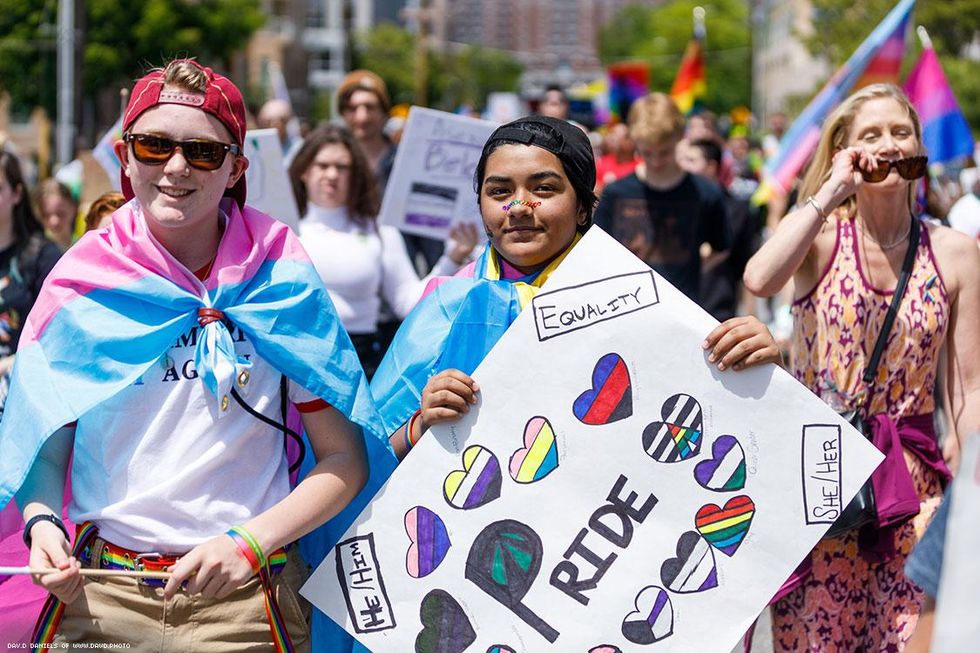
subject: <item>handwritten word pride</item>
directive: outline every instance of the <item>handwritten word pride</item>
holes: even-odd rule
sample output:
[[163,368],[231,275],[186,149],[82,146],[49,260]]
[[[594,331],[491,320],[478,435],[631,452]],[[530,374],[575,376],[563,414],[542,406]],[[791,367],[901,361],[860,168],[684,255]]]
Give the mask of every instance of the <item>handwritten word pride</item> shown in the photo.
[[622,495],[629,479],[621,473],[608,494],[604,503],[591,514],[587,528],[581,529],[563,555],[564,560],[555,565],[550,577],[550,584],[583,605],[588,605],[590,598],[584,593],[596,589],[600,580],[604,576],[618,556],[614,549],[627,549],[633,538],[635,525],[642,524],[659,500],[650,493],[638,507],[639,495],[630,490],[624,499]]
[[645,271],[611,277],[594,282],[539,294],[531,301],[539,340],[543,341],[581,329],[655,305],[659,299],[652,271]]
[[842,501],[841,429],[839,425],[815,424],[803,426],[802,470],[805,517],[807,524],[832,524],[840,515],[843,508]]

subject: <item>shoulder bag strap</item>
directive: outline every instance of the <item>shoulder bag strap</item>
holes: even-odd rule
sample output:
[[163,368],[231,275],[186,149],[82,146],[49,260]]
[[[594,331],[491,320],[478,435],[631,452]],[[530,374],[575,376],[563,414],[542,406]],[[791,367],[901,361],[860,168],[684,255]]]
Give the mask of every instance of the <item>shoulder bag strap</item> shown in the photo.
[[903,263],[903,267],[881,330],[874,347],[872,355],[863,377],[865,384],[871,385],[875,378],[877,369],[900,305],[908,284],[919,242],[921,225],[919,220],[912,216],[912,224],[910,230],[910,242]]

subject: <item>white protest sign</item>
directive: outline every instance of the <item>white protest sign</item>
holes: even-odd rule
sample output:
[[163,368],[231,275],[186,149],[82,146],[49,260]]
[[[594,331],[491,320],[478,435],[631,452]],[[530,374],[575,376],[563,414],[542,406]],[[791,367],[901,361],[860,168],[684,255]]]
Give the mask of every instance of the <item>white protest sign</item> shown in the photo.
[[936,605],[935,630],[932,645],[933,651],[973,651],[980,640],[980,620],[977,616],[978,592],[980,585],[980,568],[976,563],[976,555],[980,548],[980,465],[980,434],[974,434],[967,441],[962,453],[960,470],[953,482],[952,493],[944,500],[952,500],[948,519],[939,590]]
[[249,166],[246,171],[247,204],[285,223],[298,233],[299,215],[292,189],[283,161],[283,153],[277,129],[264,129],[250,130],[246,132],[244,153],[249,161]]
[[444,240],[455,223],[482,224],[473,183],[474,172],[484,144],[497,125],[486,121],[420,107],[412,107],[396,154],[379,215],[379,223],[391,225],[406,233]]
[[776,366],[721,372],[708,363],[701,343],[717,322],[598,228],[591,229],[472,375],[481,387],[477,403],[460,421],[432,428],[302,589],[310,600],[373,651],[535,651],[637,651],[656,642],[656,651],[729,651],[826,529],[830,513],[841,509],[883,457],[866,440],[808,390]]

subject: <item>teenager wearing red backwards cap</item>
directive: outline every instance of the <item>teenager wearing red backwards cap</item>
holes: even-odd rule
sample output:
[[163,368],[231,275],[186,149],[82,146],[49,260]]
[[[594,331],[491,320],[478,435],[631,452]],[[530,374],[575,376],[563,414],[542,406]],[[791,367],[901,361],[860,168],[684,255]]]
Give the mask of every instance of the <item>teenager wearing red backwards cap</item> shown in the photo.
[[[354,352],[313,267],[287,227],[244,205],[246,159],[242,156],[245,122],[242,95],[230,81],[190,60],[177,60],[137,81],[124,117],[123,139],[114,146],[122,164],[122,188],[129,202],[114,213],[111,227],[87,234],[53,272],[54,281],[28,321],[29,351],[10,397],[14,407],[0,427],[0,508],[13,490],[23,512],[32,568],[59,568],[35,580],[52,594],[38,621],[36,637],[40,643],[109,643],[171,651],[309,650],[309,633],[298,589],[307,574],[293,542],[329,520],[335,536],[347,527],[349,510],[334,520],[368,481],[368,459],[373,473],[393,461]],[[299,408],[316,465],[292,491],[281,420],[287,398]],[[166,582],[117,576],[85,581],[81,568],[128,570],[163,569],[173,574]],[[71,453],[73,495],[68,514],[80,526],[72,550],[60,519],[65,473]],[[16,462],[27,475],[6,474]]]

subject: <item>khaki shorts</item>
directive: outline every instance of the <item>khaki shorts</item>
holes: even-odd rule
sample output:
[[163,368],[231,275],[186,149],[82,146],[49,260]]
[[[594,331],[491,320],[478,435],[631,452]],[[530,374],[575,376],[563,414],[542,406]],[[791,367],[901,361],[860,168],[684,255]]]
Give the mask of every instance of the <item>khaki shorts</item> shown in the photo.
[[[265,595],[259,578],[253,578],[229,596],[220,600],[179,593],[171,600],[164,601],[162,588],[148,587],[131,578],[108,577],[85,580],[84,594],[66,607],[54,643],[73,651],[72,643],[99,644],[101,650],[165,653],[267,651],[274,650],[270,627],[265,607]],[[282,572],[272,579],[275,596],[296,652],[310,652],[309,605],[297,592],[310,573],[296,547],[292,547]],[[93,542],[92,561],[100,560],[102,539]]]

